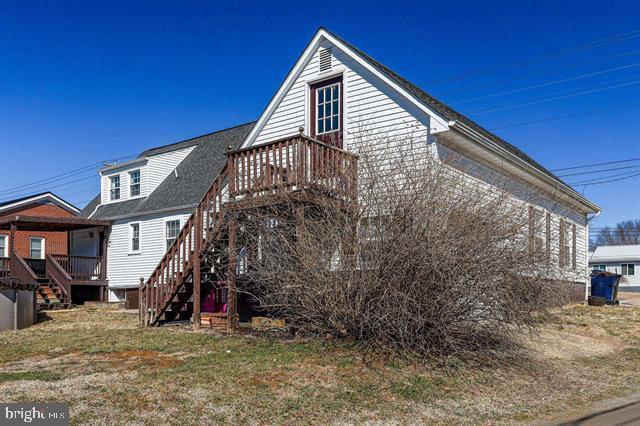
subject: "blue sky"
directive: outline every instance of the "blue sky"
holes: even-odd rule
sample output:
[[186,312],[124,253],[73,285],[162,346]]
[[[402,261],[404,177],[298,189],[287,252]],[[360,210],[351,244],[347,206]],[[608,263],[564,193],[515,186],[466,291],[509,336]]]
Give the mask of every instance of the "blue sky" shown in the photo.
[[[149,147],[166,144],[256,119],[319,25],[327,27],[400,74],[525,151],[550,169],[640,157],[640,36],[583,49],[562,50],[640,30],[640,3],[631,1],[407,2],[168,2],[50,2],[0,1],[0,201],[49,188],[81,207],[98,191],[97,175],[92,167],[60,180],[12,189],[109,159],[134,155]],[[640,176],[611,183],[577,188],[605,209],[597,226],[640,217]],[[640,169],[640,161],[609,165],[618,170],[566,177],[567,182],[581,182],[604,176],[625,177]],[[575,117],[513,127],[507,126],[571,114]],[[584,169],[562,173],[591,171]]]

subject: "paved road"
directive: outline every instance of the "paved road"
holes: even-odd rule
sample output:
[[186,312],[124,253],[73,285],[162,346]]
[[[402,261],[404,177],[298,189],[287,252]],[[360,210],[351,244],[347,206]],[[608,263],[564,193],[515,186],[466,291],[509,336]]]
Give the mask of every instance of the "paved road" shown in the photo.
[[588,426],[611,426],[634,425],[640,425],[640,401],[635,401],[600,411],[566,422],[560,423],[559,426],[571,426],[575,425]]

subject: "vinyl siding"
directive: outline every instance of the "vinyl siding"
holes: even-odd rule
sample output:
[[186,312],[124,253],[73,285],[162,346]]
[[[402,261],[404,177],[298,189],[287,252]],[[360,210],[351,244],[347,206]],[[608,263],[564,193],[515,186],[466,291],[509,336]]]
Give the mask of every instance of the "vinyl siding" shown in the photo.
[[[148,157],[146,163],[139,164],[129,167],[125,167],[107,172],[101,173],[101,204],[124,201],[133,198],[145,197],[152,193],[164,180],[188,155],[195,147],[189,147],[183,149],[169,152]],[[141,191],[141,195],[137,197],[130,197],[130,172],[140,169]],[[110,201],[110,178],[117,175],[120,175],[120,199],[116,201]]]
[[374,148],[377,143],[376,138],[362,138],[363,132],[378,135],[382,134],[391,139],[399,139],[409,134],[414,138],[426,141],[431,121],[429,116],[398,95],[388,86],[338,49],[325,42],[324,47],[332,47],[333,57],[332,70],[321,74],[319,70],[318,50],[311,58],[264,126],[251,144],[255,145],[298,134],[299,127],[310,128],[308,113],[308,85],[321,80],[323,75],[329,78],[341,73],[343,77],[344,115],[344,123],[343,135],[345,148],[356,152],[366,149]]
[[[192,210],[179,210],[168,214],[161,214],[149,215],[123,220],[117,220],[113,222],[109,239],[109,244],[107,256],[107,270],[110,290],[125,287],[138,287],[140,278],[147,279],[166,252],[165,223],[168,220],[180,219],[182,226],[191,214]],[[140,223],[140,251],[134,255],[130,251],[130,224],[135,222]],[[114,297],[112,291],[110,297]]]
[[[438,120],[419,109],[366,69],[334,46],[325,41],[321,47],[332,47],[333,58],[331,71],[320,74],[318,49],[311,57],[253,140],[247,141],[253,145],[263,144],[274,140],[296,135],[300,126],[310,130],[309,118],[309,85],[321,80],[323,75],[329,78],[342,74],[343,78],[344,127],[343,131],[344,149],[360,154],[384,152],[384,164],[380,167],[392,167],[394,159],[399,158],[410,147],[412,154],[419,153],[418,158],[425,158],[430,155],[443,155],[442,145],[436,143],[439,134],[448,130],[440,125]],[[585,282],[587,278],[587,245],[588,235],[586,215],[571,206],[562,205],[550,199],[539,196],[539,192],[520,179],[500,174],[505,185],[513,190],[513,202],[524,204],[523,212],[527,211],[526,205],[531,204],[551,215],[551,247],[550,260],[553,265],[558,265],[560,252],[558,236],[561,218],[567,222],[569,227],[576,224],[576,266],[574,271],[571,264],[565,270],[569,278],[576,281]],[[491,181],[486,178],[500,173],[474,161],[469,157],[461,157],[470,164],[473,172],[467,176],[492,191]],[[535,193],[536,197],[525,197]]]

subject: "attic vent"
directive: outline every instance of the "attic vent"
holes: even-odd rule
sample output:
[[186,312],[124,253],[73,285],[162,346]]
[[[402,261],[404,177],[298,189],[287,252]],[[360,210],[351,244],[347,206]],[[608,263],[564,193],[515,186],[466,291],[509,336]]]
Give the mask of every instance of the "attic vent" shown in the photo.
[[320,49],[319,56],[319,71],[321,72],[331,70],[332,66],[332,52],[331,47],[325,48]]

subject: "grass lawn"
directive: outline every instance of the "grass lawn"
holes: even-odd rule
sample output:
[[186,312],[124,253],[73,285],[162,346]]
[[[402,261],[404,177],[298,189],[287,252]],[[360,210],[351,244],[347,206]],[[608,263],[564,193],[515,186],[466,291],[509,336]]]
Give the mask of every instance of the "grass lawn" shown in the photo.
[[325,341],[280,340],[253,336],[221,337],[207,331],[194,332],[182,326],[138,330],[134,314],[103,308],[82,308],[48,313],[49,320],[22,331],[0,333],[0,402],[69,402],[73,423],[109,424],[116,423],[180,424],[227,423],[359,423],[364,422],[506,424],[548,421],[585,410],[598,401],[625,395],[640,390],[640,307],[591,307],[575,305],[560,309],[545,318],[540,337],[527,341],[520,357],[514,361],[490,366],[452,360],[446,365],[421,365],[405,361],[364,363],[361,354],[348,344]]

